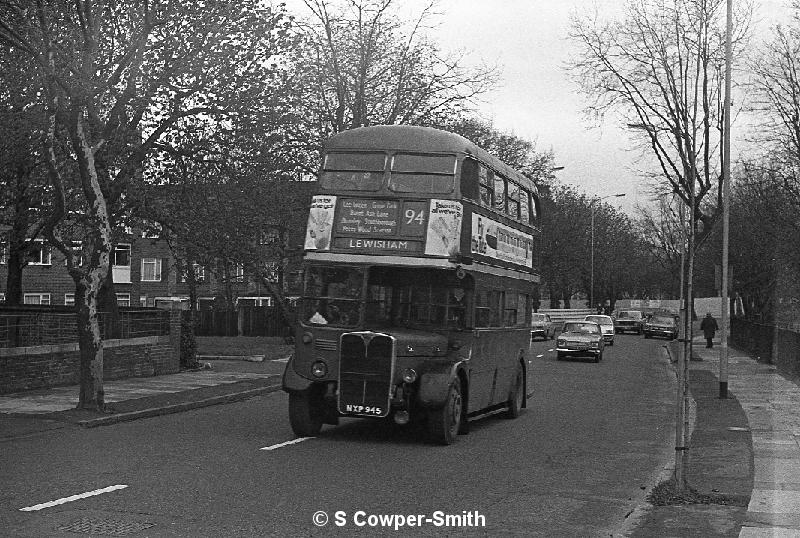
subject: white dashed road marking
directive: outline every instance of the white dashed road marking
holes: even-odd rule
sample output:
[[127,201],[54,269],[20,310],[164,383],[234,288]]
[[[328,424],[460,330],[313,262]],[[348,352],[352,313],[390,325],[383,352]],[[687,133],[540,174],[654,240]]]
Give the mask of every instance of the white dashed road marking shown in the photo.
[[127,485],[116,485],[83,493],[32,506],[21,508],[20,511],[36,511],[51,507],[86,498],[121,489],[127,488]]
[[537,358],[540,358],[544,356],[543,354],[539,354],[538,356],[537,354]]
[[296,439],[295,439],[282,443],[261,448],[260,450],[264,450],[269,451],[277,449],[286,446],[298,443],[307,440],[315,438],[313,437],[301,437]]
[[274,359],[270,360],[273,362],[286,363],[290,360],[289,359],[287,356],[286,358]]

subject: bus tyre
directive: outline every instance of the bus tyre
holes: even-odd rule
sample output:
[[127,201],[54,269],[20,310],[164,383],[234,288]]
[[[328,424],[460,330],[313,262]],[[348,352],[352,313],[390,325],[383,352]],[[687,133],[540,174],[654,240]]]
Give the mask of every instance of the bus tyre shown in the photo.
[[289,416],[291,428],[296,436],[301,437],[312,437],[318,435],[321,429],[323,422],[323,413],[319,406],[312,399],[311,392],[290,392],[289,397]]
[[431,442],[444,445],[449,445],[454,442],[459,431],[462,419],[462,409],[463,403],[460,383],[458,379],[454,379],[449,385],[448,392],[444,405],[442,407],[430,410],[428,414],[428,431]]
[[520,414],[525,401],[524,373],[522,366],[518,363],[515,379],[509,397],[508,408],[505,414],[506,418],[511,419],[516,419]]

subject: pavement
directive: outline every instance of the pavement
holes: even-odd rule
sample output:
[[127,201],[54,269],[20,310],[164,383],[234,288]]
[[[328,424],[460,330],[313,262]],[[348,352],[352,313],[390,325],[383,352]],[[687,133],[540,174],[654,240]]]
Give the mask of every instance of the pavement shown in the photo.
[[[662,471],[663,483],[649,492],[648,503],[633,510],[619,535],[634,537],[800,537],[800,385],[779,373],[775,367],[758,361],[734,349],[729,349],[728,398],[719,399],[719,344],[708,350],[702,338],[696,338],[689,376],[692,399],[689,412],[691,437],[684,462],[689,489],[677,493],[668,485],[674,470],[674,462]],[[280,378],[286,359],[256,361],[251,357],[225,357],[225,360],[204,360],[205,369],[155,377],[107,381],[104,388],[109,410],[103,414],[75,409],[78,391],[76,385],[0,395],[0,439],[32,435],[45,430],[73,425],[93,427],[240,400],[280,389]]]
[[65,386],[0,395],[0,439],[32,433],[70,423],[89,428],[236,401],[279,390],[282,372],[287,359],[254,361],[251,357],[225,357],[224,360],[203,360],[201,368],[173,374],[105,381],[104,385],[106,413],[76,409],[78,394],[78,386]]
[[[774,366],[761,362],[729,346],[728,373],[728,398],[719,398],[719,341],[709,350],[702,336],[694,338],[692,359],[689,363],[689,382],[691,394],[690,425],[691,434],[684,465],[689,492],[684,495],[660,495],[658,485],[649,495],[650,504],[640,507],[630,515],[625,537],[681,537],[800,538],[800,385],[782,374]],[[673,475],[674,462],[662,474],[664,481]]]

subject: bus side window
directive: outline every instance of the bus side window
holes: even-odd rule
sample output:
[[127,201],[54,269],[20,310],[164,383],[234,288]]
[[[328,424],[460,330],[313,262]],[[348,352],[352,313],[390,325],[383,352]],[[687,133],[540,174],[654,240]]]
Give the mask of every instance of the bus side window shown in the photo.
[[495,172],[494,177],[494,209],[501,213],[505,213],[506,193],[506,182],[505,178]]
[[504,292],[496,290],[489,290],[490,314],[490,327],[498,327],[502,326],[502,318],[503,312],[502,312],[504,300]]
[[479,177],[480,202],[482,206],[489,208],[493,208],[493,193],[494,189],[493,182],[493,172],[485,167],[484,165],[479,165],[478,171]]
[[531,325],[528,321],[526,324],[526,313],[530,312],[529,301],[529,297],[524,294],[518,294],[517,300],[516,319],[516,326],[520,326]]
[[472,200],[479,201],[479,169],[481,168],[478,162],[470,158],[466,158],[462,161],[460,180],[461,192],[463,196]]
[[521,188],[520,191],[520,213],[519,217],[521,222],[527,224],[531,223],[530,214],[530,194],[528,190]]
[[517,323],[517,313],[518,297],[516,293],[508,291],[504,293],[505,297],[503,326],[508,327],[514,327]]
[[520,213],[520,186],[510,181],[507,184],[507,209],[508,215],[513,219],[519,219]]
[[491,310],[490,303],[490,292],[486,289],[481,287],[475,290],[475,321],[474,323],[476,327],[489,327],[490,325]]

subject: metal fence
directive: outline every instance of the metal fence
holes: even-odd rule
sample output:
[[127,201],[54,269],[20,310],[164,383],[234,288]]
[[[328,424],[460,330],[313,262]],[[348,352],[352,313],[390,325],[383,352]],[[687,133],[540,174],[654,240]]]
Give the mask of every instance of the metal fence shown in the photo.
[[780,370],[793,375],[800,375],[800,332],[791,326],[769,324],[738,318],[731,318],[731,341],[734,346],[746,351],[755,357],[767,361],[778,366]]
[[[0,347],[24,347],[73,343],[78,343],[77,321],[75,312],[69,307],[0,307]],[[169,311],[159,309],[121,308],[116,319],[104,312],[100,312],[100,331],[103,339],[170,335]]]
[[292,334],[292,328],[285,323],[277,307],[257,307],[241,306],[235,310],[201,310],[195,313],[195,335],[200,336],[259,336],[286,337]]

